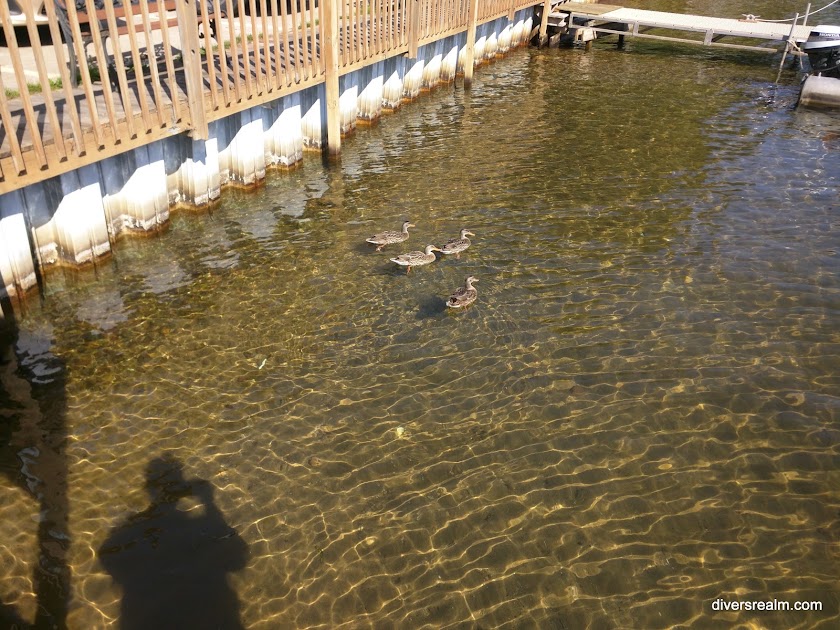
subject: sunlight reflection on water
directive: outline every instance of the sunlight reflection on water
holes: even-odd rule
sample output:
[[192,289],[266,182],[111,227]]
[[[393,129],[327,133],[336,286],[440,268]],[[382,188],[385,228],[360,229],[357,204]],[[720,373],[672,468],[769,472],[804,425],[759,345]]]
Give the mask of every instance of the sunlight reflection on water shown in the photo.
[[[18,342],[20,372],[48,379],[61,358],[71,538],[66,558],[73,575],[72,627],[106,627],[120,617],[121,593],[96,555],[111,530],[149,506],[143,472],[153,458],[169,452],[200,493],[172,495],[187,516],[219,509],[213,527],[232,527],[248,548],[246,568],[229,574],[242,624],[251,627],[712,627],[734,622],[807,628],[836,626],[840,440],[837,358],[840,350],[840,257],[837,240],[838,118],[794,109],[796,86],[771,86],[772,67],[742,65],[735,53],[660,55],[654,45],[633,44],[634,51],[520,51],[480,71],[471,94],[443,87],[346,141],[341,164],[326,171],[314,157],[293,172],[273,174],[257,193],[226,192],[220,207],[205,215],[180,214],[159,239],[120,243],[113,260],[95,273],[48,276],[43,301],[24,312]],[[3,495],[2,601],[31,616],[32,529],[26,497]],[[387,260],[395,254],[451,239],[464,226],[476,233],[469,251],[405,273]],[[822,613],[713,613],[715,597],[820,599]],[[443,301],[468,273],[480,278],[478,302],[462,313],[448,313]],[[363,239],[409,219],[417,224],[408,243],[376,253]],[[15,476],[20,457],[3,452],[3,469]]]

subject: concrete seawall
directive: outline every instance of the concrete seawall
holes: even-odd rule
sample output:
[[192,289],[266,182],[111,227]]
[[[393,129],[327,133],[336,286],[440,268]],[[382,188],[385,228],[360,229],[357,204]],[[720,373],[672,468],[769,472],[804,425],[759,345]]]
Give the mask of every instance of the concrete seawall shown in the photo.
[[[82,268],[109,254],[117,239],[125,235],[150,233],[163,227],[169,220],[170,211],[179,207],[203,208],[219,198],[225,186],[257,186],[265,177],[269,167],[289,167],[302,160],[304,149],[322,150],[326,142],[325,88],[324,83],[211,123],[209,140],[194,140],[183,133],[0,196],[0,313],[37,285],[39,275],[61,265]],[[370,122],[441,83],[451,82],[463,69],[467,33],[461,33],[418,47],[417,57],[394,56],[340,77],[341,134],[353,133],[359,122]],[[476,66],[527,43],[534,23],[531,8],[516,12],[512,21],[504,17],[477,26],[474,62]]]

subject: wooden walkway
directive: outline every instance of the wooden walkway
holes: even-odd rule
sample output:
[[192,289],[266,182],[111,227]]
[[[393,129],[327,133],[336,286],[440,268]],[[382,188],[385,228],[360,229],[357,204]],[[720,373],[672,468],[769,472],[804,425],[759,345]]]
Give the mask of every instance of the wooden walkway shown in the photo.
[[[766,52],[778,52],[778,48],[765,46],[767,42],[787,44],[791,40],[797,43],[807,39],[811,28],[801,23],[792,26],[793,20],[785,22],[770,22],[747,18],[738,19],[691,15],[625,8],[611,5],[582,3],[567,3],[554,8],[554,12],[563,13],[570,27],[590,28],[596,32],[705,45]],[[649,33],[656,29],[663,31],[677,31],[702,35],[694,38]],[[722,38],[739,38],[743,40],[764,40],[759,43],[738,43],[722,42]],[[804,16],[800,16],[800,20],[804,21]]]
[[[151,9],[161,6],[150,0],[122,4],[133,15],[122,20],[142,27],[105,40],[101,33],[119,33],[119,24],[111,3],[105,3],[106,19],[90,21],[91,35],[85,38],[74,2],[66,2],[71,38],[63,37],[54,3],[46,3],[51,46],[46,46],[34,25],[27,31],[35,62],[24,64],[6,0],[0,0],[0,28],[6,36],[14,89],[6,92],[8,72],[0,72],[0,195],[179,133],[188,132],[196,139],[207,139],[209,123],[322,83],[326,84],[329,151],[337,152],[340,141],[338,102],[339,77],[383,60],[404,55],[416,59],[419,46],[467,32],[463,67],[467,83],[471,78],[477,25],[507,16],[512,21],[516,12],[533,6],[533,0],[237,0],[239,15],[221,13],[219,0],[172,0],[163,6],[175,6],[175,11],[160,14],[162,24],[177,21],[177,28],[150,28],[159,15]],[[51,67],[59,70],[62,89],[30,95],[26,83],[49,84]],[[77,88],[69,69],[70,47],[77,58],[88,61],[79,65],[81,85]],[[199,34],[217,33],[219,39],[211,48]],[[87,9],[93,11],[95,0],[86,0]],[[31,5],[23,4],[31,19]]]

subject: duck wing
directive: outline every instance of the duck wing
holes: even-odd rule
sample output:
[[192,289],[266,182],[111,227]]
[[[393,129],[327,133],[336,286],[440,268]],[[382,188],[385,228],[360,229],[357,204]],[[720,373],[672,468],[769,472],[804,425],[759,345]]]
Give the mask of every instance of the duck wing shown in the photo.
[[372,243],[389,242],[393,239],[397,239],[402,236],[402,232],[387,231],[374,235],[365,240],[367,242]]
[[449,241],[441,248],[443,253],[447,253],[458,252],[462,251],[466,249],[470,246],[470,241],[466,238],[457,238]]
[[458,308],[467,306],[476,300],[477,294],[476,289],[467,289],[463,287],[460,287],[450,296],[447,302],[447,306]]
[[397,264],[406,265],[412,264],[418,260],[422,259],[425,255],[424,252],[419,251],[415,251],[404,254],[389,259]]

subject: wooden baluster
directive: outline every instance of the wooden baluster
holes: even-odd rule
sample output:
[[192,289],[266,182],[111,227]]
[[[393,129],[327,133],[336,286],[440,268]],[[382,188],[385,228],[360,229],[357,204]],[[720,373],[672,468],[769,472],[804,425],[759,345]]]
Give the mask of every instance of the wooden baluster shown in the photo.
[[[8,46],[21,98],[23,102],[24,115],[31,135],[33,146],[39,166],[43,168],[47,166],[47,160],[36,116],[28,89],[26,78],[14,30],[11,24],[10,14],[7,2],[0,2],[0,23],[6,36]],[[15,129],[9,125],[8,130],[10,138],[15,134]]]
[[187,96],[189,105],[191,129],[191,134],[194,139],[206,139],[210,136],[205,108],[203,89],[203,75],[199,50],[198,25],[196,17],[196,0],[176,0],[184,68],[187,87]]

